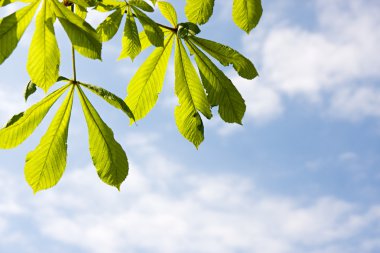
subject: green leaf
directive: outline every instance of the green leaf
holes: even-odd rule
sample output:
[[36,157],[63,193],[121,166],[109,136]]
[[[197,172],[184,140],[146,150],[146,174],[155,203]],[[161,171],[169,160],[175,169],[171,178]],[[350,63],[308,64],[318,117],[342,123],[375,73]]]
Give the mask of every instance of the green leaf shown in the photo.
[[25,111],[22,116],[15,119],[10,123],[8,123],[4,128],[0,129],[0,148],[4,149],[8,149],[13,148],[17,146],[27,139],[34,131],[43,119],[52,106],[63,93],[67,89],[68,85],[67,85],[55,91]]
[[174,27],[176,27],[178,22],[176,10],[174,8],[169,2],[159,1],[158,4],[159,9],[162,14],[173,26]]
[[20,119],[24,114],[24,112],[20,112],[22,113],[19,113],[15,115],[13,115],[11,119],[6,123],[5,128],[6,128],[12,125]]
[[41,1],[37,0],[29,5],[11,14],[0,20],[0,64],[2,64],[11,54],[17,46],[18,43],[32,19],[40,2]]
[[179,106],[176,107],[175,112],[175,117],[177,126],[182,135],[197,147],[202,142],[204,138],[203,123],[198,111],[202,112],[208,119],[212,117],[209,103],[206,96],[205,91],[193,66],[179,37],[177,40],[175,54],[175,92],[179,100]]
[[263,9],[262,10],[261,0],[234,0],[233,3],[233,9],[232,11],[233,19],[236,25],[240,28],[248,33],[258,24],[260,19],[262,15]]
[[69,124],[73,101],[73,90],[73,85],[65,100],[57,112],[44,136],[42,137],[40,142],[36,149],[27,154],[24,172],[26,180],[35,193],[38,191],[50,188],[57,184],[62,176],[66,166],[67,154],[67,146],[68,130]]
[[48,0],[44,0],[42,7],[36,19],[36,29],[29,49],[27,65],[27,69],[32,82],[47,92],[50,87],[56,82],[59,75],[60,53],[54,31],[52,14],[48,6]]
[[56,0],[51,0],[51,4],[53,8],[55,13],[67,34],[76,51],[77,51],[84,56],[93,59],[101,59],[101,54],[102,44],[98,35],[94,29],[85,21],[75,14],[69,10],[62,4]]
[[28,3],[35,2],[32,0],[0,0],[0,7],[3,7],[9,4],[19,2]]
[[200,28],[195,24],[190,22],[184,22],[186,23],[182,23],[178,24],[178,29],[177,34],[180,38],[184,39],[190,36],[193,36],[201,32]]
[[121,8],[117,8],[114,12],[109,15],[98,27],[96,31],[100,36],[102,42],[104,42],[108,41],[114,37],[118,30],[123,16],[123,11]]
[[106,12],[114,10],[116,8],[120,8],[123,6],[125,6],[125,2],[123,2],[115,0],[95,0],[96,2],[96,6],[95,8],[97,11]]
[[132,6],[132,8],[137,17],[141,23],[147,36],[149,40],[154,46],[158,47],[162,47],[163,45],[164,39],[164,35],[162,31],[158,25],[151,19],[145,14],[138,9]]
[[133,77],[128,86],[126,101],[127,104],[134,114],[136,121],[146,116],[156,103],[158,96],[162,89],[166,71],[172,49],[174,35],[173,34],[165,40],[164,47],[159,47],[155,49],[141,66]]
[[214,4],[214,0],[186,0],[185,13],[189,21],[194,23],[201,24],[205,24],[209,19],[212,16]]
[[140,42],[139,35],[133,14],[130,11],[126,16],[126,23],[125,23],[123,35],[122,40],[122,50],[120,55],[118,59],[123,59],[129,57],[133,60],[141,51],[141,46]]
[[209,54],[220,62],[222,65],[227,66],[230,64],[232,64],[234,68],[238,73],[241,77],[248,79],[252,79],[259,75],[258,74],[256,69],[251,61],[245,57],[235,50],[229,47],[213,41],[193,36],[189,39],[199,46]]
[[37,88],[36,84],[31,81],[29,81],[25,89],[24,96],[26,102],[27,100],[28,99],[30,95],[34,94],[37,89],[36,86]]
[[[152,45],[147,36],[145,32],[144,31],[139,33],[139,38],[141,45],[141,52]],[[163,34],[164,32],[164,37],[166,38],[174,33],[173,31],[168,29],[162,28]]]
[[76,5],[75,12],[76,16],[77,15],[84,20],[86,19],[88,11],[87,13],[87,11],[86,7],[84,7],[80,5]]
[[219,105],[219,113],[222,119],[227,122],[232,123],[236,123],[241,124],[242,119],[244,115],[246,108],[244,100],[239,92],[228,77],[200,50],[192,43],[188,42],[187,44],[190,48],[195,57],[196,62],[202,79],[203,84],[208,94],[208,99],[211,105],[215,106]]
[[157,1],[158,0],[151,0],[152,4],[155,5]]
[[129,118],[134,119],[134,116],[132,112],[125,102],[120,98],[114,94],[103,88],[96,86],[88,84],[82,83],[79,84],[85,87],[95,94],[99,96],[111,105],[123,111]]
[[130,0],[129,3],[129,4],[139,8],[142,10],[146,11],[147,12],[153,12],[154,10],[154,8],[144,1],[142,0]]
[[79,85],[77,86],[80,97],[80,99],[88,128],[89,136],[89,146],[91,155],[94,165],[101,180],[107,184],[117,187],[119,190],[121,184],[127,176],[129,167],[127,157],[121,146],[114,138],[113,131],[106,125],[85,95]]
[[77,6],[81,6],[80,7],[86,8],[90,7],[89,3],[85,0],[71,0],[69,1],[73,3]]

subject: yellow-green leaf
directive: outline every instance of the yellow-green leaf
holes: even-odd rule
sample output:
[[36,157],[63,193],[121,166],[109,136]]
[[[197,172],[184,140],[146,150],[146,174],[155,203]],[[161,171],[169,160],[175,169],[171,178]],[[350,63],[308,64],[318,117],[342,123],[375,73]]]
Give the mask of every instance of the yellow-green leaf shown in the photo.
[[69,38],[76,51],[77,51],[84,56],[93,59],[101,59],[101,54],[102,44],[100,40],[99,36],[93,28],[85,21],[77,15],[69,10],[61,3],[56,0],[51,0],[51,5],[54,10],[55,14],[58,18]]
[[118,30],[123,16],[123,10],[120,8],[118,8],[112,13],[98,26],[97,31],[101,38],[101,41],[105,42],[108,41],[114,37]]
[[73,100],[73,91],[74,87],[73,86],[69,93],[53,119],[47,131],[36,148],[36,149],[27,154],[24,172],[26,180],[35,193],[38,191],[50,188],[57,184],[62,176],[66,166],[67,150],[67,144],[68,130]]
[[154,8],[150,5],[144,1],[142,0],[131,0],[128,2],[131,6],[132,5],[141,9],[142,10],[146,11],[147,12],[153,12],[154,10]]
[[141,66],[133,77],[128,86],[126,101],[127,104],[133,113],[136,121],[146,116],[148,113],[154,106],[162,89],[167,66],[172,49],[174,35],[173,34],[165,40],[164,47],[159,47],[155,49]]
[[42,7],[36,19],[36,29],[29,50],[27,68],[31,81],[41,88],[46,91],[56,82],[59,75],[60,53],[54,31],[52,14],[48,5],[48,0],[44,0]]
[[205,24],[209,19],[212,16],[214,4],[214,0],[186,0],[185,13],[189,21],[194,23],[201,24]]
[[17,146],[27,139],[34,131],[43,119],[52,106],[57,100],[64,92],[68,87],[67,85],[50,94],[39,102],[35,104],[24,112],[21,117],[9,124],[4,128],[0,129],[0,148],[6,149],[13,148]]
[[[141,45],[141,52],[152,45],[147,36],[145,32],[144,31],[139,33],[139,38]],[[166,38],[174,33],[173,32],[173,31],[168,29],[162,28],[160,29],[164,32],[164,37]]]
[[83,112],[84,113],[88,128],[89,138],[89,144],[90,152],[94,165],[101,180],[107,184],[117,187],[119,189],[121,184],[125,179],[128,173],[129,166],[127,157],[122,147],[114,138],[113,131],[106,125],[88,99],[80,87],[77,85]]
[[106,89],[96,86],[88,84],[82,83],[79,84],[84,87],[85,87],[95,94],[97,95],[116,108],[122,110],[129,118],[134,119],[134,116],[132,112],[125,102],[120,98]]
[[241,124],[242,119],[244,115],[246,108],[244,100],[239,92],[233,84],[231,80],[219,69],[216,66],[207,56],[192,43],[188,41],[188,45],[195,56],[195,58],[202,80],[203,84],[206,89],[208,96],[209,103],[213,106],[219,106],[219,113],[222,119],[227,122],[232,123],[236,123]]
[[181,134],[190,141],[197,147],[204,140],[203,125],[202,120],[198,112],[199,111],[208,118],[212,117],[209,103],[206,96],[205,91],[193,66],[179,37],[177,40],[175,54],[175,92],[179,100],[179,104],[175,110],[175,117],[177,126]]
[[156,22],[155,22],[151,19],[145,14],[137,8],[133,6],[132,7],[132,8],[136,16],[139,20],[140,21],[149,40],[154,46],[158,47],[162,47],[164,43],[164,35],[162,31]]
[[125,23],[123,35],[122,40],[122,50],[120,55],[118,59],[123,59],[129,57],[133,60],[141,51],[141,46],[140,42],[139,35],[133,14],[130,11],[126,16],[126,23]]
[[169,2],[159,1],[158,4],[159,9],[164,17],[174,26],[172,27],[176,27],[178,22],[176,10],[174,8]]
[[199,46],[209,54],[220,62],[222,65],[227,66],[231,63],[241,77],[248,79],[252,79],[259,75],[258,74],[256,69],[251,61],[245,57],[235,50],[225,45],[209,40],[193,36],[189,39]]
[[0,20],[0,64],[2,64],[11,54],[17,46],[18,43],[31,21],[40,2],[40,0],[38,0],[24,7]]
[[232,11],[233,19],[236,25],[243,30],[248,33],[258,24],[260,19],[262,15],[263,9],[262,10],[261,0],[234,0],[233,3],[233,9]]

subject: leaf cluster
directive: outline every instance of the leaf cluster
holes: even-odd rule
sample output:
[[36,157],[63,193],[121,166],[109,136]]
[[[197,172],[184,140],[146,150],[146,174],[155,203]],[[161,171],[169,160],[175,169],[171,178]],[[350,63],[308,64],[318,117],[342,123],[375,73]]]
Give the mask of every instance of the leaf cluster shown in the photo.
[[[67,94],[38,146],[26,156],[25,177],[34,192],[52,187],[60,180],[66,167],[68,131],[75,93],[79,98],[88,129],[90,155],[101,181],[118,188],[128,175],[128,159],[122,147],[114,138],[113,131],[102,119],[86,95],[84,89],[94,93],[114,107],[124,112],[132,123],[145,117],[155,105],[162,90],[168,63],[174,47],[174,88],[178,101],[174,114],[177,127],[180,133],[198,148],[204,139],[204,129],[203,120],[213,118],[211,107],[218,107],[218,113],[225,122],[241,124],[246,108],[244,100],[232,82],[216,64],[218,62],[223,66],[231,65],[242,78],[254,79],[258,74],[252,62],[244,56],[230,47],[211,40],[200,37],[201,30],[199,26],[205,24],[213,14],[214,0],[186,0],[185,12],[188,21],[179,23],[177,12],[170,2],[152,0],[149,2],[141,0],[120,1],[116,0],[65,0],[61,2],[57,0],[0,0],[0,8],[18,1],[26,2],[25,6],[0,20],[0,65],[4,62],[12,53],[36,14],[35,29],[30,45],[27,60],[27,69],[30,79],[25,91],[25,100],[39,88],[47,92],[56,84],[65,83],[25,111],[12,117],[0,132],[0,148],[6,149],[15,147],[23,142],[33,133],[52,107],[63,95]],[[102,44],[112,39],[119,30],[122,30],[121,49],[119,59],[129,58],[134,59],[144,50],[151,46],[155,47],[139,68],[127,86],[127,95],[124,100],[103,88],[76,80],[75,56],[74,51],[90,59],[101,59]],[[261,0],[233,0],[232,18],[236,25],[248,33],[257,25],[262,13]],[[73,79],[60,76],[60,52],[55,32],[56,20],[62,27],[73,46]],[[88,9],[108,13],[104,21],[95,29],[86,20]],[[165,25],[155,22],[150,16],[157,8],[170,25]]]

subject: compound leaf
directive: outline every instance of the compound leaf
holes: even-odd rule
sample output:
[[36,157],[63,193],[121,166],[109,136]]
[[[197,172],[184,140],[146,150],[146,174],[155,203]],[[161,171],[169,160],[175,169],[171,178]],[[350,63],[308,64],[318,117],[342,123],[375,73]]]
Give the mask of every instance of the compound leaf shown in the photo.
[[34,2],[7,16],[0,20],[0,64],[2,64],[11,54],[17,46],[18,43],[24,33],[26,29],[29,25],[35,13],[40,2],[39,0]]
[[261,0],[234,0],[233,3],[233,8],[232,13],[233,19],[236,25],[243,30],[248,33],[258,24],[260,19],[262,15],[263,9],[262,10]]
[[186,0],[185,13],[189,21],[194,23],[201,24],[205,24],[209,19],[212,16],[214,4],[214,0]]
[[68,87],[67,85],[50,94],[39,102],[35,104],[24,112],[24,113],[15,120],[10,123],[8,122],[6,126],[0,130],[0,148],[6,149],[13,148],[17,146],[27,139],[34,131],[46,115],[52,106],[57,100],[64,92]]
[[95,94],[97,95],[116,108],[122,110],[129,118],[134,119],[134,116],[132,112],[125,102],[119,97],[105,89],[100,87],[88,84],[83,83],[79,83],[84,87],[85,87]]
[[163,47],[159,47],[155,49],[141,66],[133,77],[128,86],[127,92],[126,103],[133,112],[136,121],[146,116],[148,113],[154,106],[162,89],[167,66],[172,49],[173,34],[167,38]]
[[36,148],[36,149],[27,154],[24,172],[26,180],[35,193],[38,191],[50,188],[57,184],[62,176],[66,166],[68,129],[72,107],[73,99],[73,86],[69,93],[53,119],[47,131]]
[[220,62],[222,65],[227,66],[230,64],[232,64],[234,68],[238,73],[241,77],[248,79],[252,79],[259,75],[258,74],[257,71],[252,62],[235,50],[225,45],[209,40],[201,38],[193,36],[189,39],[199,46],[209,54]]
[[208,94],[208,99],[211,105],[215,106],[219,105],[219,113],[221,117],[225,122],[242,124],[240,123],[244,115],[246,108],[244,100],[239,92],[228,77],[200,50],[196,46],[190,42],[186,45],[188,45],[195,56],[195,58],[202,80],[204,86]]
[[102,44],[98,35],[94,29],[85,21],[77,15],[72,12],[68,9],[62,4],[56,0],[51,0],[51,4],[53,7],[55,13],[67,34],[70,40],[76,51],[77,51],[84,56],[93,59],[101,59],[101,54]]
[[42,7],[36,19],[36,28],[29,51],[27,65],[27,69],[32,82],[45,91],[45,92],[56,82],[59,75],[60,53],[54,31],[53,20],[52,14],[48,6],[48,0],[44,0]]
[[179,100],[179,104],[175,110],[175,117],[177,126],[181,134],[190,141],[191,141],[197,148],[204,138],[203,123],[198,111],[202,112],[207,118],[211,118],[211,110],[205,92],[197,74],[184,48],[180,39],[177,39],[175,54],[175,92]]
[[176,27],[178,22],[176,10],[174,8],[169,2],[159,1],[158,4],[159,9],[164,17],[174,26],[172,27]]
[[83,112],[84,113],[88,128],[89,138],[89,144],[90,152],[94,165],[101,180],[106,183],[119,189],[121,184],[125,179],[128,173],[129,166],[127,157],[122,147],[114,138],[113,131],[106,125],[79,86],[77,85]]
[[122,51],[118,59],[120,59],[119,60],[124,58],[131,57],[132,61],[141,51],[141,45],[139,37],[139,35],[133,14],[130,11],[126,16],[126,23],[125,23],[123,35],[122,40]]

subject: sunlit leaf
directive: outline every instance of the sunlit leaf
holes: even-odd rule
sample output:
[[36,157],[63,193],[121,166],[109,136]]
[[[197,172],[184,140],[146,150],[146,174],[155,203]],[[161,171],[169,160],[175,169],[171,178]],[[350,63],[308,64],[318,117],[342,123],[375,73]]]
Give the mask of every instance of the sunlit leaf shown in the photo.
[[208,21],[211,16],[213,12],[214,2],[214,0],[186,0],[185,13],[189,21],[195,23],[200,24],[204,24]]
[[163,45],[164,39],[164,35],[162,31],[158,25],[151,19],[148,16],[138,9],[132,6],[134,12],[141,23],[147,36],[149,40],[154,46],[158,47],[162,47]]
[[48,0],[44,0],[40,11],[36,20],[36,29],[29,50],[27,65],[27,69],[32,82],[41,88],[46,91],[56,82],[59,75],[60,53],[54,31],[53,20],[52,15],[48,6]]
[[103,88],[96,86],[88,84],[83,83],[79,83],[84,87],[85,87],[95,94],[99,96],[111,105],[118,109],[122,110],[129,118],[134,119],[134,116],[132,112],[125,102],[120,98],[114,94]]
[[142,0],[130,0],[129,3],[129,4],[137,7],[147,12],[153,12],[154,10],[154,8],[150,5],[149,4]]
[[233,9],[232,11],[233,19],[236,25],[243,30],[248,33],[258,24],[260,19],[262,15],[263,9],[262,10],[261,0],[234,0],[233,3]]
[[0,20],[0,64],[2,64],[11,54],[17,46],[18,43],[24,33],[26,29],[29,25],[35,13],[40,2],[39,0],[34,2],[7,16]]
[[84,113],[88,128],[89,138],[89,146],[91,155],[94,165],[101,180],[107,184],[117,187],[119,190],[121,184],[127,176],[129,167],[127,157],[122,147],[114,138],[113,131],[106,125],[90,102],[85,95],[79,86],[77,86],[83,111]]
[[69,38],[76,51],[77,51],[84,56],[93,59],[101,59],[101,51],[102,45],[99,37],[95,30],[85,21],[75,14],[70,11],[66,7],[56,0],[51,0],[51,5],[54,9],[54,13],[58,18]]
[[76,5],[75,7],[75,11],[74,11],[76,15],[77,15],[84,20],[86,19],[88,11],[87,13],[87,11],[86,7],[84,7],[80,5]]
[[35,193],[41,190],[47,189],[56,185],[62,176],[66,166],[68,129],[73,101],[73,92],[74,86],[72,88],[65,100],[57,112],[44,136],[42,137],[40,142],[36,149],[27,154],[25,166],[25,176],[26,180]]
[[190,41],[188,44],[191,49],[192,53],[195,55],[195,59],[200,72],[203,84],[206,89],[208,96],[209,103],[213,106],[219,106],[219,113],[222,119],[227,122],[232,123],[236,123],[241,124],[242,119],[244,115],[246,108],[244,100],[236,88],[228,77],[219,69],[216,66],[206,55],[193,44]]
[[247,79],[252,79],[259,75],[252,62],[235,50],[229,47],[213,41],[193,36],[189,39],[199,46],[209,54],[220,62],[222,65],[227,66],[230,64],[232,64],[234,68],[242,78],[243,77]]
[[[141,45],[141,51],[142,51],[151,46],[153,46],[152,45],[147,36],[145,32],[144,31],[139,33],[139,38]],[[162,28],[160,29],[164,32],[164,37],[166,38],[174,33],[174,31],[168,29]]]
[[206,96],[205,91],[193,66],[180,39],[177,39],[175,54],[175,92],[179,100],[179,104],[175,110],[175,117],[177,126],[181,134],[190,141],[191,141],[197,148],[204,138],[203,123],[198,111],[202,112],[208,119],[212,117],[209,103]]
[[84,8],[86,8],[90,7],[90,4],[85,0],[69,0],[77,6],[80,6]]
[[126,16],[126,22],[124,28],[124,30],[122,40],[122,50],[120,55],[118,59],[121,59],[129,57],[133,60],[141,51],[141,46],[138,32],[134,17],[133,17],[132,13],[129,12]]
[[176,27],[178,22],[176,10],[174,8],[169,2],[159,1],[158,4],[159,9],[164,17],[174,26],[172,27]]
[[123,16],[123,11],[121,8],[117,8],[114,12],[109,15],[98,27],[96,32],[100,35],[101,39],[103,42],[108,41],[114,37],[118,30]]
[[155,49],[140,67],[137,72],[133,77],[128,86],[126,102],[133,113],[136,121],[146,116],[156,103],[158,96],[162,89],[167,66],[172,49],[174,35],[173,34],[165,40],[164,47],[159,47]]
[[0,129],[0,148],[6,149],[13,148],[17,146],[27,139],[34,131],[43,119],[52,106],[57,100],[64,92],[68,87],[67,85],[50,94],[39,102],[35,104],[24,112],[22,116],[13,121],[10,125],[9,122],[5,128]]

